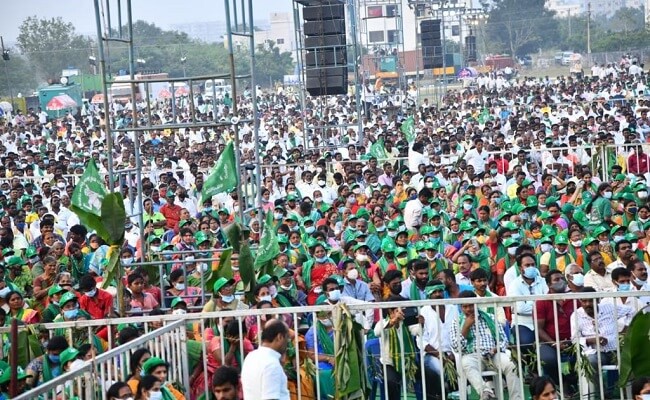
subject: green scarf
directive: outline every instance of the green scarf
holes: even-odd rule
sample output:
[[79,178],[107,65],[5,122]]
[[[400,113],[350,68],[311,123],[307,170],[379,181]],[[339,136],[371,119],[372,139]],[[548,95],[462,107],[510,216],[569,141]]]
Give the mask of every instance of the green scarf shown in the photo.
[[[496,326],[494,321],[490,315],[484,311],[478,309],[479,319],[482,318],[487,325],[495,341],[497,340],[497,336]],[[475,339],[474,334],[474,329],[470,329],[468,335],[466,339],[467,343],[467,353],[471,353],[475,352],[474,343]],[[463,327],[466,317],[462,312],[459,319],[459,326]],[[476,325],[478,322],[478,318],[475,323]]]
[[423,300],[419,289],[416,284],[415,280],[412,280],[409,294],[410,300]]
[[[410,335],[410,333],[404,324],[400,323],[399,327],[390,327],[388,330],[388,335],[390,354],[390,358],[394,367],[399,374],[404,372],[409,385],[414,382],[417,371],[417,367],[415,354],[415,347]],[[398,330],[399,328],[401,330],[403,339],[403,350],[401,347]],[[402,365],[402,353],[404,356],[404,365]]]
[[172,393],[166,386],[162,386],[161,389],[162,396],[164,400],[176,400],[175,396]]
[[48,356],[49,355],[45,354],[41,357],[43,357],[42,368],[42,379],[43,379],[41,383],[49,382],[50,381],[54,378],[49,363]]
[[[235,351],[235,356],[239,370],[240,368],[241,370],[242,366],[241,348],[238,346]],[[226,354],[229,352],[231,345],[229,341],[224,339],[224,354]]]
[[330,356],[335,356],[334,343],[332,337],[328,333],[326,328],[319,320],[316,325],[317,337],[318,341],[321,345],[323,349],[323,354]]

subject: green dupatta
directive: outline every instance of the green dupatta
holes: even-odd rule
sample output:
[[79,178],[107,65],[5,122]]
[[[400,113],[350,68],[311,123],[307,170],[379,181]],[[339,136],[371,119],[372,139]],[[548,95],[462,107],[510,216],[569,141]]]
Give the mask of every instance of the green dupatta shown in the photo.
[[[410,333],[404,323],[400,323],[398,327],[391,327],[387,329],[388,335],[390,354],[390,359],[395,369],[400,375],[404,373],[410,386],[414,382],[417,372],[417,367],[415,354],[415,347],[410,335]],[[399,338],[399,334],[398,329],[401,331],[403,339],[403,350]],[[402,360],[402,353],[404,356],[404,360]]]
[[[484,322],[486,323],[491,333],[494,340],[497,341],[497,334],[496,325],[493,319],[489,314],[482,310],[478,310],[479,318],[483,318]],[[467,353],[472,353],[475,351],[474,344],[475,344],[474,329],[470,329],[468,335],[466,339],[467,343]],[[466,319],[466,317],[462,312],[459,319],[459,326],[462,327]],[[478,318],[475,323],[478,323]]]
[[334,342],[332,338],[328,333],[324,325],[319,321],[317,321],[316,328],[317,338],[323,349],[323,353],[330,356],[335,356],[334,346]]

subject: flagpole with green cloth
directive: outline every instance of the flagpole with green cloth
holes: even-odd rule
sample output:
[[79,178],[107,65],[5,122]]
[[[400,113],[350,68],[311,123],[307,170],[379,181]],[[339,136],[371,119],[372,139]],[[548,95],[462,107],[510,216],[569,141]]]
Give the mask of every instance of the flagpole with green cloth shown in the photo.
[[413,116],[409,116],[402,124],[400,127],[400,130],[406,139],[409,144],[412,144],[415,140],[416,137],[415,132],[415,124]]
[[[203,203],[205,199],[211,198],[215,195],[222,193],[230,193],[237,188],[239,194],[240,169],[237,161],[238,157],[234,148],[234,141],[229,141],[225,148],[217,160],[215,166],[207,179],[205,180],[201,194],[201,200],[199,204]],[[242,212],[241,196],[238,196],[240,212]]]

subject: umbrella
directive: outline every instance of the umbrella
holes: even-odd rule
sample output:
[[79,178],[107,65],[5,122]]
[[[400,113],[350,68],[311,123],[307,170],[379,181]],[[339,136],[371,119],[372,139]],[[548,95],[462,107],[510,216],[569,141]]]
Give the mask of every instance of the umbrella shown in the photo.
[[157,95],[157,98],[168,99],[166,98],[171,98],[172,96],[171,92],[168,89],[164,88],[160,90]]
[[93,96],[91,100],[91,104],[102,104],[104,101],[104,94],[100,93],[98,93]]
[[4,102],[0,102],[0,109],[2,109],[5,113],[13,111],[13,106],[9,102],[3,101]]
[[65,109],[77,107],[77,103],[69,96],[65,94],[55,96],[46,104],[46,109],[52,111],[64,110]]
[[189,94],[189,90],[187,87],[183,86],[179,87],[175,90],[175,96],[179,96],[178,97],[182,96],[186,96]]
[[457,77],[460,78],[468,78],[475,77],[479,74],[478,73],[476,69],[469,67],[465,67],[467,68],[462,68],[458,73]]

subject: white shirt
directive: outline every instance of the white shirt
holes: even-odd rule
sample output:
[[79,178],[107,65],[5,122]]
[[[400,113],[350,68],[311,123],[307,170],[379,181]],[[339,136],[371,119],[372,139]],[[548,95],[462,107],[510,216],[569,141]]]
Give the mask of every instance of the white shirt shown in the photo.
[[288,383],[286,375],[280,362],[281,354],[270,348],[262,345],[247,356],[244,361],[241,374],[241,379],[244,398],[247,400],[269,400],[273,399],[282,400],[290,400],[290,395],[288,389]]
[[407,202],[404,211],[404,219],[405,225],[407,229],[412,229],[416,226],[421,225],[422,221],[422,215],[423,205],[418,198]]
[[483,149],[480,153],[475,148],[470,150],[464,155],[468,165],[472,165],[474,168],[476,174],[480,174],[485,172],[485,165],[488,159],[489,155],[487,151]]
[[450,334],[452,325],[458,318],[458,307],[452,306],[445,306],[445,321],[443,324],[436,307],[429,306],[420,308],[420,313],[424,318],[424,324],[422,327],[422,335],[418,345],[424,348],[427,344],[439,351],[448,352],[452,351]]
[[[587,346],[586,339],[598,336],[607,338],[607,344],[599,346],[600,352],[608,352],[616,350],[618,346],[618,335],[617,318],[632,313],[632,310],[626,306],[618,306],[601,302],[600,304],[595,305],[597,312],[597,316],[596,320],[588,315],[582,307],[578,308],[571,316],[571,330],[574,341],[578,341],[582,346],[585,355],[595,354],[597,351],[597,346]],[[596,323],[599,327],[596,331]]]

